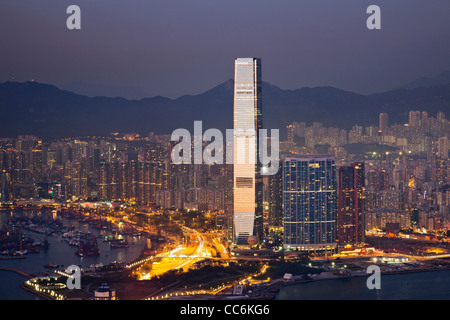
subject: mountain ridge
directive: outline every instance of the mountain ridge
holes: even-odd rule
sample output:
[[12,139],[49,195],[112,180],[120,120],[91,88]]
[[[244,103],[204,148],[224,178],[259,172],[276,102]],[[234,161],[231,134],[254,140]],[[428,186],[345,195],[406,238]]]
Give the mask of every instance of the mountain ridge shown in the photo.
[[427,87],[441,85],[450,84],[450,70],[444,70],[444,71],[435,76],[431,77],[420,77],[408,83],[404,84],[401,88],[409,89],[413,89],[421,87]]
[[[193,129],[193,120],[203,120],[203,130],[210,128],[217,128],[221,130],[232,128],[233,106],[233,80],[229,79],[200,94],[192,95],[185,95],[175,99],[159,96],[134,100],[101,96],[90,97],[60,89],[56,85],[33,82],[8,82],[0,83],[0,115],[3,119],[0,128],[0,137],[12,137],[22,134],[30,134],[45,138],[74,137],[92,135],[108,135],[112,132],[135,132],[146,135],[151,131],[161,134],[170,133],[177,128]],[[425,110],[432,116],[438,112],[450,110],[450,84],[409,89],[400,88],[376,94],[364,95],[328,86],[318,87],[307,87],[291,90],[285,90],[264,81],[262,87],[264,128],[280,129],[281,134],[286,126],[294,121],[310,123],[321,122],[325,125],[348,129],[355,124],[366,126],[378,124],[378,113],[383,112],[389,113],[389,123],[405,123],[409,110]]]

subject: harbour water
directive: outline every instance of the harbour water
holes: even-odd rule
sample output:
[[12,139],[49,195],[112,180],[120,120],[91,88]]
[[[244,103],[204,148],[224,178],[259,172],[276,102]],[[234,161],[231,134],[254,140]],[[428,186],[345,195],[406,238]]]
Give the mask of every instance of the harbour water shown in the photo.
[[325,280],[320,280],[287,286],[281,288],[276,297],[277,300],[446,300],[450,299],[450,270],[444,270],[440,271],[433,271],[398,274],[381,275],[381,289],[368,289],[366,283],[367,277],[360,277]]
[[[276,296],[276,300],[444,300],[450,299],[450,270],[419,272],[381,276],[381,289],[368,289],[366,283],[367,277],[360,277],[326,280],[320,280],[282,287]],[[126,248],[110,248],[109,243],[102,240],[104,236],[112,234],[108,231],[92,228],[89,224],[72,219],[60,217],[64,225],[73,226],[78,230],[85,232],[91,232],[97,236],[100,253],[99,257],[80,257],[73,252],[77,249],[62,239],[61,235],[46,235],[50,244],[48,249],[42,250],[38,253],[28,253],[24,259],[0,259],[0,268],[10,268],[20,270],[30,274],[50,272],[53,271],[44,266],[50,263],[62,266],[75,265],[86,268],[92,265],[101,263],[105,265],[115,261],[131,261],[140,255],[145,239],[141,237],[124,236],[130,246]],[[19,287],[27,278],[12,271],[0,270],[0,300],[40,300],[43,299]],[[1,227],[15,213],[3,212],[0,216],[0,223]],[[43,241],[45,235],[30,231],[25,231],[27,236],[31,236],[38,241]],[[19,214],[34,215],[43,213],[27,212]]]
[[[55,235],[46,235],[31,231],[24,230],[25,235],[34,238],[36,241],[43,242],[46,236],[50,245],[48,249],[43,249],[38,253],[28,253],[25,258],[17,259],[4,259],[4,257],[0,257],[0,268],[9,268],[19,270],[29,274],[34,274],[51,273],[53,269],[44,267],[49,264],[54,264],[65,267],[72,265],[76,265],[82,268],[87,268],[92,265],[101,264],[106,265],[112,262],[129,262],[139,257],[145,241],[144,237],[123,236],[128,242],[130,247],[124,248],[110,248],[109,242],[104,242],[103,238],[108,235],[112,235],[110,231],[94,229],[87,223],[81,222],[74,219],[59,217],[65,226],[74,226],[76,231],[89,232],[96,235],[100,254],[99,256],[91,257],[81,257],[75,254],[76,247],[70,246],[59,234]],[[0,300],[10,300],[37,299],[36,296],[20,288],[20,284],[26,280],[25,277],[13,272],[9,271],[0,270]],[[2,226],[8,219],[14,215],[26,215],[30,217],[37,214],[44,215],[49,213],[29,212],[17,213],[3,212],[0,215],[0,226]]]
[[0,300],[44,300],[36,295],[28,291],[24,290],[20,287],[23,282],[27,280],[27,278],[14,272],[10,271],[0,270]]

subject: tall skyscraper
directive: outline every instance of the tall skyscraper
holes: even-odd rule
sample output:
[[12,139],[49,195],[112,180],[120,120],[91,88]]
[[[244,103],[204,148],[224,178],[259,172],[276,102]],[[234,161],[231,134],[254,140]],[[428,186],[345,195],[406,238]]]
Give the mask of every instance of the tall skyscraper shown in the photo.
[[380,113],[379,116],[379,132],[380,132],[384,134],[388,133],[387,132],[388,126],[388,114],[386,113]]
[[380,191],[387,190],[389,187],[389,173],[385,170],[372,170],[367,173],[367,189],[369,189],[372,191]]
[[269,226],[282,226],[283,215],[282,212],[282,187],[283,189],[282,182],[283,182],[282,175],[282,170],[278,170],[277,174],[267,176],[268,182],[268,222]]
[[421,112],[419,111],[410,111],[409,114],[409,126],[414,127],[419,127],[421,120]]
[[336,170],[334,158],[330,156],[321,155],[317,156],[291,157],[283,160],[283,194],[284,228],[284,248],[288,250],[294,248],[304,251],[328,251],[336,249]]
[[440,137],[438,140],[438,156],[440,159],[447,160],[449,156],[449,140],[445,135],[444,137]]
[[429,129],[429,125],[428,112],[424,111],[422,111],[421,116],[421,125],[424,130],[428,130]]
[[109,200],[110,193],[109,190],[109,182],[108,184],[109,178],[109,168],[107,163],[103,161],[101,161],[99,165],[99,172],[98,170],[99,177],[98,182],[99,180],[99,198],[102,200]]
[[11,173],[6,170],[2,170],[1,172],[0,170],[0,203],[5,202],[11,200],[11,196],[13,187],[13,181],[12,183]]
[[128,170],[128,163],[122,162],[120,165],[120,198],[123,199],[128,199],[129,197]]
[[109,186],[109,198],[112,200],[116,200],[120,198],[120,163],[116,161],[113,161],[108,165],[109,169],[109,180],[108,178]]
[[363,242],[365,233],[364,228],[364,194],[365,186],[364,163],[353,163],[349,166],[344,166],[339,168],[338,188],[338,201],[337,224],[337,239],[340,244],[353,244]]
[[88,196],[87,176],[86,159],[81,159],[81,161],[74,161],[71,165],[71,169],[72,171],[70,177],[71,177],[70,182],[70,191],[72,196],[81,197],[79,196],[86,197]]
[[247,244],[248,237],[254,235],[261,239],[263,235],[262,215],[263,213],[262,201],[263,183],[257,158],[257,154],[259,141],[258,136],[258,132],[262,127],[261,77],[261,60],[258,58],[236,58],[235,63],[234,102],[234,140],[233,155],[234,159],[233,166],[234,174],[233,179],[234,201],[234,238],[236,244]]
[[42,179],[43,159],[43,146],[40,140],[37,144],[33,149],[32,152],[32,177],[34,181],[39,181]]
[[438,131],[440,135],[443,135],[445,131],[445,123],[446,125],[445,113],[443,112],[438,112],[437,115],[438,127]]

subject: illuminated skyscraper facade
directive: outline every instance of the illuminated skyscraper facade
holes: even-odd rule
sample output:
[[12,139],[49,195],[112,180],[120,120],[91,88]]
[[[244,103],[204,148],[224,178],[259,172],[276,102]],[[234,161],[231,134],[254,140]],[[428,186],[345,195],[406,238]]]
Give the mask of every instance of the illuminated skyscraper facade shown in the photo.
[[344,166],[339,168],[338,187],[337,237],[340,244],[353,244],[363,242],[365,233],[363,220],[365,207],[364,200],[365,182],[364,163],[353,163],[349,166]]
[[261,239],[263,231],[262,224],[262,189],[263,185],[260,173],[260,166],[257,161],[258,141],[258,132],[262,127],[261,79],[261,60],[258,58],[236,58],[235,63],[234,102],[234,132],[233,161],[234,219],[234,239],[236,244],[247,244],[248,237],[254,235]]
[[284,226],[284,249],[296,249],[302,251],[329,251],[336,248],[336,172],[335,161],[333,157],[321,155],[317,156],[291,157],[283,160],[283,196]]
[[388,128],[389,128],[388,121],[388,114],[386,113],[380,113],[379,116],[379,132],[381,132],[383,134],[387,134]]

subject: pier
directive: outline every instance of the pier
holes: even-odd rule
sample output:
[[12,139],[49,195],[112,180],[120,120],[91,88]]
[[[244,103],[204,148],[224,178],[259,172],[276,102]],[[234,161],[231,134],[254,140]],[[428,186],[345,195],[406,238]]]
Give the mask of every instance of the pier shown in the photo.
[[0,272],[1,270],[14,272],[18,274],[19,274],[28,278],[32,278],[32,276],[25,272],[17,269],[11,268],[0,267]]

